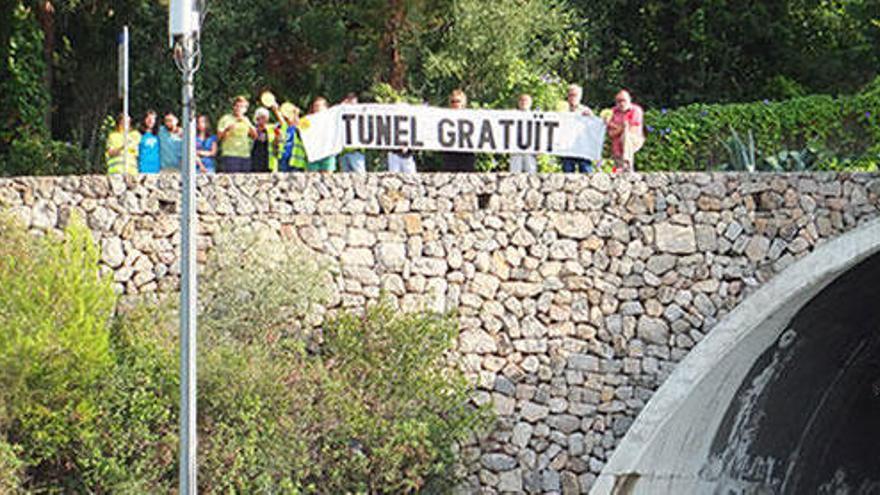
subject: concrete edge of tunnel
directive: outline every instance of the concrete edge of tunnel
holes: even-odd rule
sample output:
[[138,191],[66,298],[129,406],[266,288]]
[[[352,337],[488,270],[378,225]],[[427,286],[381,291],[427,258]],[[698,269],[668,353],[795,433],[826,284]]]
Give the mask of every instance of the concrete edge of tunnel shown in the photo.
[[[754,361],[777,339],[797,312],[819,292],[850,268],[880,252],[880,220],[873,220],[818,247],[811,253],[796,262],[748,297],[711,331],[684,359],[646,405],[616,449],[589,493],[593,495],[621,495],[639,492],[640,481],[679,479],[700,483],[696,472],[677,472],[676,466],[688,466],[688,462],[659,459],[650,454],[658,449],[678,451],[672,444],[679,443],[683,454],[692,456],[701,448],[707,450],[720,422],[728,403],[732,399]],[[704,426],[703,439],[676,438],[663,431],[673,423]],[[687,405],[695,400],[708,404],[716,401],[715,408],[695,410]],[[721,394],[715,387],[720,383],[729,393]],[[719,383],[720,376],[735,379]]]

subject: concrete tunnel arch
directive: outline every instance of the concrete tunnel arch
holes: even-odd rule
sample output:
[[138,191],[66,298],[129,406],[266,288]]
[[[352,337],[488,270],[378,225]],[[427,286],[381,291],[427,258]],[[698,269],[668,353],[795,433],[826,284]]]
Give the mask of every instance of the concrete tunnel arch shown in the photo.
[[747,298],[693,349],[651,399],[616,449],[592,489],[590,495],[671,494],[880,494],[880,220],[874,220],[818,247]]

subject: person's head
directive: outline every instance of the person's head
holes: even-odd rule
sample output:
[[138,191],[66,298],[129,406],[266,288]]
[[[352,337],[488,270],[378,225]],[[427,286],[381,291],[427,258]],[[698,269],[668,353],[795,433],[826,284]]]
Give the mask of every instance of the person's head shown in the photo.
[[312,114],[321,112],[328,109],[328,102],[326,98],[319,96],[314,99],[311,105],[310,110]]
[[130,117],[123,113],[117,114],[116,123],[116,129],[122,131],[127,123],[130,127]]
[[568,88],[567,93],[567,100],[570,106],[574,108],[581,104],[582,97],[583,93],[583,88],[579,85],[575,84],[571,84]]
[[531,110],[533,102],[531,95],[524,93],[519,96],[518,105],[519,110]]
[[143,121],[143,131],[152,133],[155,129],[157,121],[157,112],[151,109],[146,112]]
[[197,132],[200,134],[209,135],[211,132],[211,125],[210,118],[206,115],[203,114],[198,117],[197,122]]
[[240,95],[233,98],[233,115],[236,117],[243,117],[246,113],[249,106],[248,99],[244,96]]
[[259,127],[265,127],[268,123],[270,115],[269,110],[264,107],[260,107],[255,111],[254,118],[255,124]]
[[288,125],[295,125],[299,118],[301,111],[297,106],[289,102],[286,102],[281,104],[279,111],[284,119]]
[[342,101],[342,104],[358,104],[359,101],[357,93],[351,92],[346,95]]
[[630,109],[632,105],[632,100],[631,95],[628,90],[622,89],[624,90],[619,91],[615,97],[615,102],[618,109],[622,111],[626,111]]
[[450,108],[457,109],[461,109],[466,108],[467,104],[467,96],[463,90],[459,89],[455,89],[450,93],[449,98],[449,104]]
[[169,131],[173,131],[177,130],[178,123],[179,123],[178,119],[174,113],[168,113],[164,116],[163,121],[164,125]]

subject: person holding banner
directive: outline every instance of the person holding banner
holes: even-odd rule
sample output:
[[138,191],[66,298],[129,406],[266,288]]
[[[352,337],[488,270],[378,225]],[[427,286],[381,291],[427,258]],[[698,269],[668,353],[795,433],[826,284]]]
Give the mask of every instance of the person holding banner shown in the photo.
[[[581,103],[583,93],[583,89],[580,85],[572,84],[568,86],[567,97],[567,109],[569,112],[578,113],[584,116],[593,117],[594,113],[589,107]],[[590,160],[572,157],[562,157],[562,168],[564,173],[573,173],[577,172],[584,173],[589,173],[593,171],[593,166]]]
[[256,136],[256,130],[246,115],[249,103],[245,96],[237,96],[233,101],[232,113],[224,115],[218,122],[218,138],[221,144],[221,156],[220,163],[222,172],[235,173],[246,173],[252,171],[251,158],[251,152],[253,140]]
[[[476,155],[472,153],[448,151],[441,154],[444,172],[475,172]],[[450,93],[449,100],[449,108],[459,110],[466,108],[467,104],[467,95],[462,89],[455,89]]]
[[138,172],[138,149],[141,136],[137,130],[130,130],[128,133],[128,141],[126,147],[125,136],[125,128],[130,125],[130,117],[124,114],[120,114],[117,119],[116,128],[107,136],[106,145],[105,156],[108,174],[123,174],[136,175]]
[[389,152],[387,158],[387,164],[388,172],[393,173],[400,173],[413,174],[417,173],[414,153],[410,150],[403,149]]
[[[366,173],[366,159],[364,153],[358,149],[346,149],[339,157],[339,164],[342,172],[349,173]],[[342,100],[341,104],[348,105],[355,105],[359,103],[356,93],[350,93]]]
[[148,110],[144,118],[141,130],[142,136],[138,148],[138,172],[145,174],[158,174],[161,168],[160,153],[160,145],[156,130],[157,114],[155,110]]
[[[307,170],[311,172],[330,173],[334,172],[336,169],[337,156],[333,155],[320,160],[308,162]],[[310,110],[310,114],[316,114],[328,110],[328,103],[326,98],[318,96],[312,103]]]
[[634,155],[643,146],[645,139],[643,129],[643,111],[641,107],[633,103],[630,93],[626,90],[622,90],[615,96],[615,106],[608,122],[608,134],[612,141],[612,155],[615,162],[615,170],[629,172],[634,172]]
[[[509,159],[510,173],[528,173],[532,174],[537,173],[537,156],[533,154],[512,154]],[[533,100],[531,95],[525,93],[520,95],[518,102],[518,109],[522,111],[530,111],[532,106]]]

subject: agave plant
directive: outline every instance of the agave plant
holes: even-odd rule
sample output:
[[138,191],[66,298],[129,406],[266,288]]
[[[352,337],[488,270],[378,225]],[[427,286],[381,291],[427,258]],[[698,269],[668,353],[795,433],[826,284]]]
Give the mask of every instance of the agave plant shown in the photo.
[[770,171],[779,172],[798,172],[814,170],[818,168],[822,162],[828,161],[831,157],[827,151],[818,148],[814,146],[808,146],[801,150],[784,150],[777,153],[764,156],[761,161],[764,168]]
[[758,164],[753,133],[750,129],[747,134],[747,140],[743,140],[735,129],[731,128],[731,135],[727,140],[723,140],[722,143],[727,151],[729,156],[729,162],[724,164],[720,167],[722,170],[735,171],[756,172],[758,169]]

